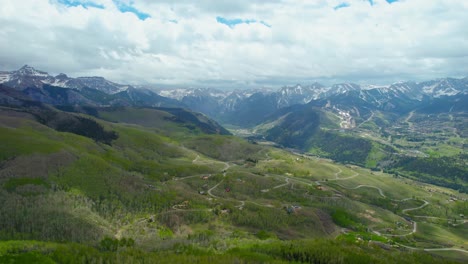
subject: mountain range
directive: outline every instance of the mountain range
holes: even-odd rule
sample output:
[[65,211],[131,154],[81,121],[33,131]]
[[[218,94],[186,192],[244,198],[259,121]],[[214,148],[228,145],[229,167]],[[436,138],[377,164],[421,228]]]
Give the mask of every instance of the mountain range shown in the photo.
[[261,123],[273,113],[279,109],[299,104],[311,104],[324,107],[326,106],[345,111],[356,117],[370,115],[370,109],[379,109],[387,111],[403,113],[416,107],[420,107],[436,99],[454,97],[462,97],[468,94],[468,77],[462,79],[446,78],[422,82],[401,82],[386,86],[361,86],[357,84],[349,83],[336,84],[331,86],[327,86],[317,83],[305,86],[299,84],[292,86],[285,86],[276,91],[269,89],[237,90],[233,91],[222,91],[214,89],[192,89],[158,90],[160,95],[172,98],[177,100],[194,110],[202,112],[222,122],[243,126],[251,126]]
[[0,72],[0,84],[25,94],[36,100],[54,105],[81,104],[99,106],[119,105],[124,106],[149,106],[184,107],[201,112],[221,122],[243,126],[249,126],[256,125],[262,122],[277,110],[294,105],[310,103],[317,106],[330,107],[348,112],[355,117],[364,117],[370,113],[370,109],[380,109],[393,112],[406,112],[417,106],[421,106],[439,98],[462,97],[468,94],[468,77],[462,79],[446,78],[422,82],[401,82],[386,86],[362,86],[351,83],[344,83],[327,86],[317,83],[305,85],[284,86],[277,90],[269,89],[225,90],[206,88],[182,89],[164,89],[154,90],[111,82],[102,77],[82,77],[72,78],[63,73],[53,76],[43,71],[37,70],[30,66],[26,65],[18,70]]
[[[28,96],[34,100],[54,105],[71,105],[76,104],[94,106],[137,106],[172,107],[181,106],[181,104],[175,100],[161,96],[150,90],[142,88],[138,89],[130,85],[124,85],[111,82],[101,77],[83,77],[73,78],[69,77],[65,74],[60,74],[56,76],[52,76],[45,72],[36,69],[30,66],[26,65],[15,71],[6,71],[0,72],[0,84]],[[0,96],[0,100],[9,100],[4,93]]]
[[212,89],[189,89],[157,90],[114,83],[100,77],[71,78],[62,73],[56,76],[26,66],[18,70],[0,73],[0,259],[0,263],[350,263],[448,263],[452,260],[466,263],[466,205],[468,189],[467,168],[468,106],[467,79],[443,79],[420,83],[399,83],[384,87],[341,84],[326,86],[321,84],[286,86],[277,90],[265,89],[227,91]]

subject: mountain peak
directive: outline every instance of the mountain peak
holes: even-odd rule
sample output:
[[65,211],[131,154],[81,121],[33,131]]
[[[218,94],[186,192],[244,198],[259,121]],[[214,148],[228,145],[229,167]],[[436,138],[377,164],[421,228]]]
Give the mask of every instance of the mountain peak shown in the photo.
[[19,71],[35,71],[37,70],[33,67],[26,64],[20,68]]
[[334,84],[331,89],[338,93],[343,93],[351,91],[357,91],[361,90],[361,86],[353,83],[342,83],[338,84]]
[[311,87],[321,87],[319,88],[324,87],[324,85],[320,83],[315,81],[315,83],[314,81],[311,85]]
[[48,75],[48,73],[41,71],[37,70],[33,67],[26,64],[24,66],[20,68],[17,72],[22,75],[35,76],[43,77],[47,77]]
[[58,74],[55,78],[62,79],[67,79],[68,77],[66,74],[62,73]]
[[18,71],[21,72],[32,72],[37,70],[33,69],[35,68],[26,64],[25,65],[21,67]]

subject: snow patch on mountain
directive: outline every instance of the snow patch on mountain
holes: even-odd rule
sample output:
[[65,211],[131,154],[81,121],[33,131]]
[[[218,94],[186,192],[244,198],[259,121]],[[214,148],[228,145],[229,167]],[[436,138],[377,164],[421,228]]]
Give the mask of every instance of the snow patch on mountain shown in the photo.
[[4,83],[10,81],[11,79],[11,74],[9,73],[4,72],[0,72],[0,83]]
[[61,87],[66,88],[70,88],[67,85],[67,80],[63,80],[57,79],[53,78],[55,79],[49,79],[41,80],[42,83],[47,84],[53,86]]
[[49,74],[45,72],[37,70],[31,66],[25,65],[17,71],[16,70],[16,74],[29,76],[38,77],[45,77],[43,78],[49,77]]
[[45,85],[57,86],[58,87],[76,89],[80,90],[86,87],[89,88],[98,90],[110,94],[121,92],[126,90],[131,86],[113,83],[101,77],[85,77],[71,78],[64,74],[60,74],[54,77],[50,75],[46,72],[37,70],[30,66],[26,65],[18,70],[9,72],[0,72],[0,82],[18,90],[23,90],[27,88],[41,88]]

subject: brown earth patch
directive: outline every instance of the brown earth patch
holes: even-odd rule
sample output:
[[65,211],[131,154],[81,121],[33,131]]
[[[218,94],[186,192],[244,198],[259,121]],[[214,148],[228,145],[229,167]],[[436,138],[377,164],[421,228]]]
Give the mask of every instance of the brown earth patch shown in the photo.
[[360,213],[359,216],[363,217],[373,222],[378,223],[382,222],[382,220],[377,218],[373,217],[373,214],[376,212],[371,210],[366,210],[366,213]]
[[334,232],[335,232],[336,227],[330,215],[323,211],[319,209],[318,208],[315,212],[315,213],[321,222],[324,229],[327,234],[331,234]]
[[17,128],[23,126],[25,122],[25,120],[34,120],[34,118],[31,114],[23,112],[16,111],[8,109],[0,108],[0,127],[15,128]]

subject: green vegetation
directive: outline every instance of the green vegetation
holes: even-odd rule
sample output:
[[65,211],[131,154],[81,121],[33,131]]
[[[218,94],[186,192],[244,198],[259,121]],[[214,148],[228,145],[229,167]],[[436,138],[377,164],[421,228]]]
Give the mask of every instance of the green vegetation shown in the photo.
[[468,191],[468,154],[464,154],[460,155],[447,157],[407,158],[399,158],[396,163],[392,165],[392,169],[390,172],[398,171],[399,174],[411,177],[425,182],[448,187],[467,193]]
[[35,179],[27,178],[9,178],[4,184],[4,188],[9,191],[9,192],[14,191],[19,187],[27,185],[33,185],[40,186],[49,187],[47,183],[42,179],[40,178],[33,178]]
[[0,140],[2,143],[2,148],[0,154],[0,160],[5,160],[12,157],[36,153],[41,153],[45,154],[52,153],[59,151],[63,145],[59,142],[50,140],[47,138],[47,134],[29,127],[25,127],[19,130],[12,128],[4,127],[0,127]]
[[331,215],[334,222],[340,226],[345,227],[351,228],[355,226],[356,224],[356,217],[353,216],[344,210],[340,208],[338,208]]
[[40,110],[32,110],[31,112],[39,122],[52,128],[58,131],[64,132],[68,132],[87,137],[106,144],[110,145],[112,141],[118,138],[118,134],[113,131],[105,131],[102,125],[93,120],[89,118],[82,117],[77,115],[70,114],[47,109],[42,109]]
[[[204,120],[174,119],[175,110],[118,108],[97,111],[98,116],[106,116],[107,121],[81,114],[56,111],[44,126],[29,115],[18,115],[14,123],[10,118],[16,110],[0,110],[0,137],[6,140],[0,149],[0,262],[67,263],[188,263],[237,263],[241,262],[280,263],[450,263],[425,251],[402,251],[399,244],[418,248],[437,247],[466,248],[467,237],[462,232],[465,227],[463,214],[467,214],[466,195],[449,189],[421,183],[393,175],[277,149],[219,133],[207,134],[198,124]],[[106,141],[78,131],[63,131],[55,125],[65,119],[88,124],[119,136]],[[333,132],[325,132],[341,141],[346,142],[349,137]],[[368,146],[376,156],[383,147],[372,143]],[[449,259],[464,261],[467,256],[458,254],[448,255]],[[412,221],[417,221],[418,230],[412,235]],[[350,146],[361,142],[350,140]],[[358,155],[360,163],[367,159]]]
[[233,248],[223,252],[189,245],[175,245],[172,249],[155,252],[147,252],[134,248],[126,242],[126,246],[121,245],[122,240],[118,241],[109,238],[104,240],[100,249],[78,244],[57,244],[28,241],[20,242],[15,241],[7,242],[0,242],[0,247],[6,253],[0,254],[0,262],[5,263],[93,263],[97,262],[104,263],[202,263],[237,263],[241,262],[256,263],[368,263],[454,263],[440,258],[434,258],[427,254],[400,252],[396,250],[385,250],[371,243],[363,243],[359,244],[326,240],[306,240],[290,242],[272,241],[265,243],[251,244]]
[[257,140],[263,137],[284,147],[297,149],[319,157],[329,158],[338,162],[358,165],[377,171],[383,171],[416,180],[447,187],[467,193],[466,177],[467,173],[466,132],[467,115],[463,112],[442,112],[424,108],[405,113],[405,109],[399,114],[381,110],[365,111],[352,118],[354,122],[342,121],[333,109],[327,108],[314,108],[311,104],[303,106],[295,106],[280,110],[273,116],[252,130]]
[[294,111],[287,114],[283,117],[281,117],[282,121],[271,129],[267,131],[266,136],[267,139],[288,147],[299,148],[303,148],[308,140],[316,133],[319,127],[320,123],[320,112],[317,110],[312,108],[308,108],[301,111]]
[[308,145],[313,147],[318,148],[326,153],[326,157],[330,158],[339,162],[344,162],[362,165],[365,165],[367,159],[373,147],[371,142],[367,140],[359,138],[344,135],[334,132],[325,131],[321,131],[308,141]]
[[230,137],[214,135],[205,135],[186,141],[184,145],[196,151],[212,158],[224,161],[237,160],[243,160],[247,158],[255,159],[259,155],[258,153],[261,149],[259,146],[250,144],[244,140],[234,137]]

